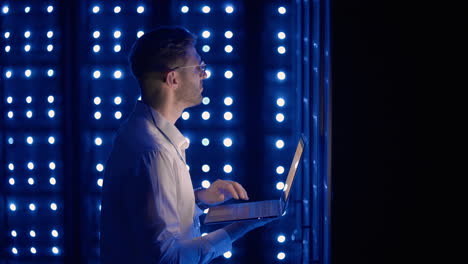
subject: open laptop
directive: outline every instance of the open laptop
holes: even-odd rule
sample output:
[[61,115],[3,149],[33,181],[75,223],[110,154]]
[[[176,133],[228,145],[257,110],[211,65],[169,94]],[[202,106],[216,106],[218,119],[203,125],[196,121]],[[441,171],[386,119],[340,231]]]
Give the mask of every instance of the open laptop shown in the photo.
[[265,218],[274,218],[279,217],[285,214],[288,203],[290,197],[290,193],[303,152],[305,144],[304,138],[301,134],[289,171],[286,181],[282,190],[282,194],[278,200],[269,200],[253,202],[237,203],[212,207],[209,210],[204,221],[204,224],[216,224],[250,220],[259,220]]

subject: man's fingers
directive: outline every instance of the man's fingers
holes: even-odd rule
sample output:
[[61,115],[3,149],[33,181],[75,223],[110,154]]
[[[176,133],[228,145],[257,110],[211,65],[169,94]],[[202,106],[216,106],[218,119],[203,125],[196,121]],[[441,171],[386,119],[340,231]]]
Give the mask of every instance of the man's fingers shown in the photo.
[[224,188],[226,191],[230,193],[233,198],[237,200],[238,198],[239,200],[239,196],[236,190],[233,185],[229,182],[226,182]]
[[249,199],[246,191],[241,184],[237,183],[238,182],[231,181],[232,184],[241,198],[245,200],[248,200]]

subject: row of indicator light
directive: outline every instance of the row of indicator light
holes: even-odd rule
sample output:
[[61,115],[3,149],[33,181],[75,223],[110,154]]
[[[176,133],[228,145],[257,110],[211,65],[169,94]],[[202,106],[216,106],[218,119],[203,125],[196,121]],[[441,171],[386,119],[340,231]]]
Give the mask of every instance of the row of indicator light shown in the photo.
[[[16,204],[14,203],[10,203],[8,207],[9,207],[10,211],[14,212],[18,210],[18,208]],[[37,209],[37,208],[36,204],[32,203],[31,202],[28,206],[28,209],[31,211],[36,211]],[[58,207],[58,205],[56,203],[52,202],[49,206],[52,211],[57,211]]]

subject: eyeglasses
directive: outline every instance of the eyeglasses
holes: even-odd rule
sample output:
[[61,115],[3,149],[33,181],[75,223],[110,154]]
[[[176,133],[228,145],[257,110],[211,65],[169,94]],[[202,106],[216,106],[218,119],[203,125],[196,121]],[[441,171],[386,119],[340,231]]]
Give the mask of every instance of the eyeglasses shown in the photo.
[[178,67],[177,67],[170,69],[172,71],[177,69],[190,68],[194,67],[198,67],[198,68],[200,72],[200,73],[204,75],[206,70],[207,65],[206,64],[203,60],[199,65],[186,66]]

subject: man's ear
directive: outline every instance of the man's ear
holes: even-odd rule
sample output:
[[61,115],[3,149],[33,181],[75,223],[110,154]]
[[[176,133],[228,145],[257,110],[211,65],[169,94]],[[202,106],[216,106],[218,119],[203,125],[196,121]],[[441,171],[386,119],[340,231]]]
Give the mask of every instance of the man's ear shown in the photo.
[[167,84],[172,87],[173,86],[177,86],[179,82],[177,74],[175,71],[170,71],[167,75],[166,80]]

